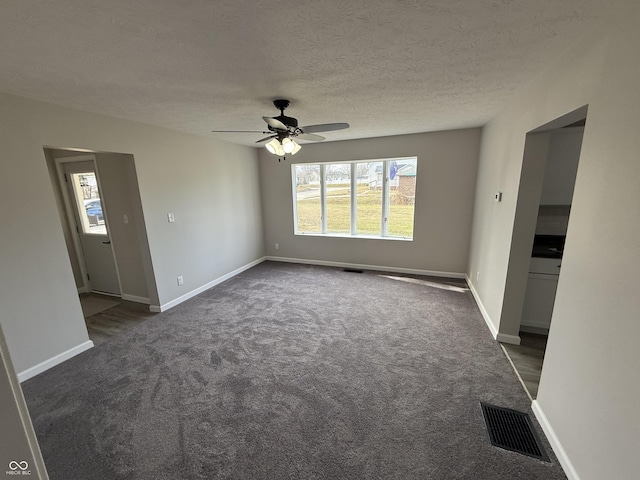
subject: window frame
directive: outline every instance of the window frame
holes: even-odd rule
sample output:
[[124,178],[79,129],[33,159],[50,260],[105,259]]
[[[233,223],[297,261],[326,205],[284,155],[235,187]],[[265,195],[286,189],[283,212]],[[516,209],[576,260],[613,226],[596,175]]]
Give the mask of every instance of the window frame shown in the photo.
[[[416,193],[417,191],[417,156],[398,157],[358,160],[335,161],[325,162],[303,162],[291,164],[293,217],[294,223],[294,236],[311,236],[376,239],[390,240],[413,241],[415,226],[415,199],[414,204],[412,232],[412,237],[388,236],[388,226],[390,203],[390,166],[392,161],[415,160],[416,164]],[[383,168],[382,183],[381,230],[380,235],[364,234],[357,234],[357,167],[358,163],[382,163]],[[327,222],[326,167],[333,164],[350,164],[350,233],[333,233],[327,232]],[[300,232],[298,228],[297,195],[297,184],[296,167],[303,165],[318,165],[320,172],[320,196],[321,232]]]

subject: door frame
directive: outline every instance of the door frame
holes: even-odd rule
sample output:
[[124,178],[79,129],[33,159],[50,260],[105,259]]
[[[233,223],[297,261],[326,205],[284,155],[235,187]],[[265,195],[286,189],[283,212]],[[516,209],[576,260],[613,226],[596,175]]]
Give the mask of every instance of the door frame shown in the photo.
[[91,154],[85,154],[76,156],[64,157],[54,157],[60,188],[62,194],[66,217],[70,227],[72,239],[77,260],[80,267],[83,285],[78,289],[78,293],[84,293],[91,292],[91,286],[80,237],[79,232],[79,227],[76,217],[76,213],[73,209],[73,205],[74,201],[71,197],[65,175],[65,164],[84,162],[92,162],[95,172],[98,188],[100,192],[103,211],[103,217],[107,231],[109,235],[111,253],[113,258],[120,295],[104,293],[100,294],[122,297],[122,285],[112,238],[111,237],[107,211],[107,200],[102,196],[104,191],[101,184],[98,166],[95,155]]
[[588,118],[588,105],[585,105],[525,133],[523,147],[521,169],[512,229],[506,279],[497,340],[501,342],[519,345],[521,340],[519,334],[534,237],[548,153],[548,143],[551,132]]

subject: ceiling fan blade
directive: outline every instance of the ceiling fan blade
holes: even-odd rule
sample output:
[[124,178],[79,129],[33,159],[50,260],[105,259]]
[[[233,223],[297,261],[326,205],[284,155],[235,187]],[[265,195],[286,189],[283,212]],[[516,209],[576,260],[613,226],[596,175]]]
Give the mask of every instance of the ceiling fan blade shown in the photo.
[[349,128],[349,123],[330,123],[328,124],[323,124],[304,126],[299,128],[305,133],[310,133],[331,131],[344,129]]
[[298,139],[310,141],[321,141],[325,140],[325,137],[318,135],[314,134],[302,133],[303,134],[299,134],[295,137]]
[[215,133],[261,133],[266,134],[271,132],[265,131],[248,131],[224,130],[215,130],[210,132]]
[[275,138],[277,138],[277,135],[273,135],[261,139],[255,142],[255,143],[259,143]]
[[276,130],[280,130],[284,131],[288,130],[288,127],[282,122],[274,118],[262,116],[263,120],[272,128]]

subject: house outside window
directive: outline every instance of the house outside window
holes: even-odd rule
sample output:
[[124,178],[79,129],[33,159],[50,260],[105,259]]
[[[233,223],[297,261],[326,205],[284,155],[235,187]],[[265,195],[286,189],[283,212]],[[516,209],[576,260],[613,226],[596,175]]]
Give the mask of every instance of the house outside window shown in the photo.
[[403,157],[399,158],[292,165],[292,182],[294,202],[294,227],[296,235],[340,236],[412,240],[413,236],[415,198],[416,194],[417,157]]

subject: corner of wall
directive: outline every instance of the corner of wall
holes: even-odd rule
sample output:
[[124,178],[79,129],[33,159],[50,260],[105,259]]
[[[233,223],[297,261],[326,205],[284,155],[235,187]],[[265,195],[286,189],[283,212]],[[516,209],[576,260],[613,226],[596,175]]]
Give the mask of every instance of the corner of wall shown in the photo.
[[538,401],[534,400],[532,403],[532,409],[536,418],[544,432],[566,475],[569,480],[580,480],[579,476],[562,445]]
[[[3,417],[2,421],[3,431],[0,440],[0,463],[4,466],[8,465],[10,461],[18,461],[27,463],[30,468],[29,475],[34,473],[33,477],[43,480],[48,480],[48,476],[24,397],[18,381],[1,326],[0,327],[0,407]],[[21,472],[17,470],[7,471],[7,475]]]
[[89,340],[50,358],[17,374],[18,379],[21,383],[55,366],[89,349],[94,346],[93,342]]
[[466,274],[465,278],[476,303],[494,339],[500,342],[519,345],[521,340],[519,336],[509,335],[499,333],[497,327],[492,320],[483,304],[479,295],[475,287],[468,274]]

